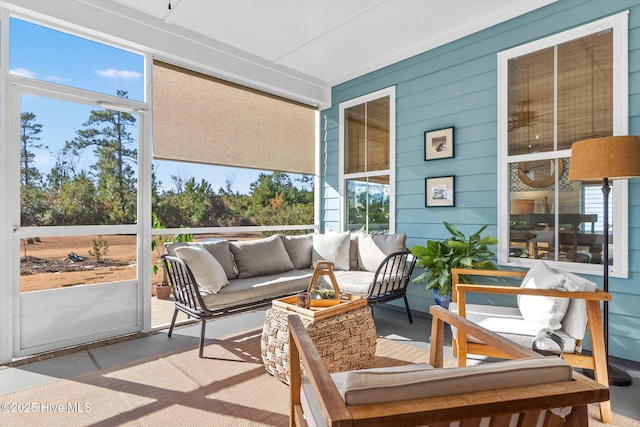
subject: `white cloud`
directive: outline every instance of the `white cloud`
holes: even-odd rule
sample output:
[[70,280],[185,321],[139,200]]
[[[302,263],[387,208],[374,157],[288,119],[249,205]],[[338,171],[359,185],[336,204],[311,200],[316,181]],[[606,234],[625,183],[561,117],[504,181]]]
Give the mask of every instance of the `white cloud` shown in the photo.
[[10,74],[31,78],[35,78],[37,74],[35,71],[33,71],[21,68],[18,68],[10,70]]
[[52,75],[48,75],[50,76],[45,76],[44,80],[48,81],[57,82],[66,82],[70,80],[60,77]]
[[103,70],[96,70],[96,74],[102,77],[127,80],[133,79],[137,79],[141,77],[141,73],[132,71],[124,70],[108,69]]

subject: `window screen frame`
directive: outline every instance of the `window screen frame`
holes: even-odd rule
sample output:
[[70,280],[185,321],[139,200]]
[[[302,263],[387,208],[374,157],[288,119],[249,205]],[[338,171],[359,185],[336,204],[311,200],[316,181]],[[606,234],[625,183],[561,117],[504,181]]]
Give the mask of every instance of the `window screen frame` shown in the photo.
[[[395,233],[395,185],[396,121],[396,89],[394,85],[341,103],[339,105],[339,187],[340,213],[339,230],[346,230],[348,213],[346,193],[347,189],[347,181],[351,179],[357,179],[374,178],[378,176],[389,176],[389,233]],[[345,167],[346,161],[345,157],[347,152],[345,137],[345,110],[355,106],[380,99],[385,97],[389,97],[389,113],[388,117],[389,121],[388,125],[389,133],[389,168],[376,170],[351,173],[345,173]]]
[[[628,135],[628,10],[551,36],[503,51],[498,53],[498,198],[498,264],[502,266],[530,268],[540,260],[509,257],[509,244],[510,240],[509,229],[510,218],[509,211],[509,164],[525,159],[530,160],[526,155],[508,155],[508,131],[509,127],[508,108],[508,63],[511,59],[602,31],[613,30],[613,135]],[[628,278],[628,180],[615,180],[610,201],[613,207],[613,253],[615,257],[613,265],[609,265],[609,274],[613,277]],[[554,261],[548,261],[550,266],[584,274],[603,275],[602,264],[590,264]],[[570,149],[553,151],[552,158],[568,158],[572,155]],[[540,153],[540,158],[550,158],[550,152]]]

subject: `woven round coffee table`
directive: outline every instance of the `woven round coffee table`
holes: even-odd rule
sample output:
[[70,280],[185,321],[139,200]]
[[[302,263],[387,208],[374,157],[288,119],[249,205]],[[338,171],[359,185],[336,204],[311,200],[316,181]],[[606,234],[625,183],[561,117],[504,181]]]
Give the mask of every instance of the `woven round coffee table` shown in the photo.
[[268,309],[261,339],[261,351],[263,361],[266,371],[282,381],[289,385],[289,353],[287,317],[291,314],[299,315],[326,367],[329,372],[334,372],[367,368],[371,367],[375,356],[377,336],[371,310],[364,299],[349,307],[344,306],[337,310],[332,307],[335,313],[330,315],[325,312],[317,316],[313,316],[317,311],[301,309],[291,311],[279,304],[274,301],[272,308]]

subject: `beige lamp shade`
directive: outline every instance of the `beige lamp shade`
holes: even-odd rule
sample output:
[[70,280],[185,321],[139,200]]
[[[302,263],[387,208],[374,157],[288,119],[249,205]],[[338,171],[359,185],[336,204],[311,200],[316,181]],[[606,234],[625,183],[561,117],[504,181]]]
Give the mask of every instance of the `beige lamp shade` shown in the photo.
[[640,176],[640,136],[610,136],[573,142],[570,167],[568,179],[572,181],[600,181],[605,178],[612,179],[622,179]]

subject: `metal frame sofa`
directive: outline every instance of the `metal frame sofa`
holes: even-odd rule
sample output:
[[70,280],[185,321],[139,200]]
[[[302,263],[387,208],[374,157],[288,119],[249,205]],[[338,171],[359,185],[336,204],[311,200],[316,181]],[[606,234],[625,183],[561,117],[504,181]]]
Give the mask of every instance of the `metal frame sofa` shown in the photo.
[[[389,368],[377,368],[329,374],[300,319],[294,315],[289,316],[289,358],[302,363],[291,363],[290,427],[315,426],[423,426],[439,427],[465,425],[484,425],[501,426],[518,425],[556,427],[580,427],[588,425],[587,404],[610,399],[608,388],[572,370],[569,364],[557,357],[544,357],[440,307],[434,306],[429,309],[433,317],[429,364],[420,364]],[[443,368],[443,356],[445,323],[487,342],[515,360],[483,364],[473,367]]]
[[402,298],[411,322],[411,314],[406,295],[406,288],[410,281],[415,261],[405,246],[406,236],[402,234],[376,235],[346,232],[334,233],[287,236],[275,235],[260,239],[245,241],[218,241],[191,243],[165,243],[166,254],[162,257],[169,279],[175,301],[175,308],[169,331],[171,337],[178,313],[182,311],[190,317],[201,320],[200,358],[203,353],[206,320],[268,306],[274,299],[307,290],[313,273],[313,266],[316,261],[323,260],[332,261],[341,292],[364,296],[371,305]]

